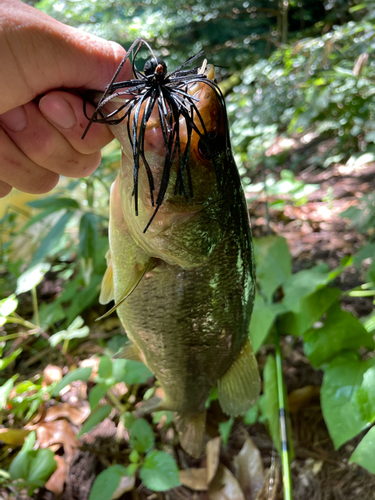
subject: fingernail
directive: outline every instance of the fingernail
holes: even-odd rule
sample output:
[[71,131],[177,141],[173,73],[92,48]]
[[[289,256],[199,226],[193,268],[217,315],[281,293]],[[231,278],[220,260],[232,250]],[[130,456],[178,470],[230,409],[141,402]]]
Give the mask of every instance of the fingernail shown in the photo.
[[64,99],[60,97],[47,95],[40,100],[39,104],[39,108],[43,114],[47,119],[58,127],[64,129],[69,129],[73,128],[76,123],[76,116],[70,104]]
[[0,122],[6,126],[10,130],[14,132],[19,132],[25,129],[27,124],[27,117],[23,106],[20,106],[9,111],[1,115],[0,116]]

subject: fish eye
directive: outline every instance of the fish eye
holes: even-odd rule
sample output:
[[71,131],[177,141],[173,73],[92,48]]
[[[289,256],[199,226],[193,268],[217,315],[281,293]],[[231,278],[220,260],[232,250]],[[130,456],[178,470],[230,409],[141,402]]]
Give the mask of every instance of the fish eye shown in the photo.
[[200,155],[205,159],[211,158],[212,154],[216,153],[219,147],[219,138],[218,134],[213,132],[209,132],[200,138],[198,144],[198,150]]

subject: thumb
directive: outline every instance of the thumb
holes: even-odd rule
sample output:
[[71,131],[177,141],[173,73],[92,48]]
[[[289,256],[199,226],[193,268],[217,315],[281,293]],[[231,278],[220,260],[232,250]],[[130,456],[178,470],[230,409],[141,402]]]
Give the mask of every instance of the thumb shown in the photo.
[[[31,101],[36,97],[53,89],[85,88],[103,90],[109,82],[126,52],[119,44],[105,40],[80,30],[65,25],[19,0],[0,0],[0,52],[2,56],[2,69],[0,79],[0,114]],[[132,78],[131,64],[127,60],[118,79],[125,80]]]

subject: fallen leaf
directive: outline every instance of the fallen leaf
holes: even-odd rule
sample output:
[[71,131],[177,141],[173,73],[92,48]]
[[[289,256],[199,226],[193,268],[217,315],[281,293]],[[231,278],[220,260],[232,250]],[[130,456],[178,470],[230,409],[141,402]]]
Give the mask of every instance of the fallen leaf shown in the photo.
[[63,445],[66,456],[67,462],[72,458],[74,451],[77,446],[77,443],[75,435],[69,424],[66,420],[57,420],[53,422],[47,422],[37,426],[36,431],[39,447],[46,448],[54,444],[58,444]]
[[43,371],[43,379],[42,386],[44,387],[58,381],[62,379],[63,373],[61,368],[55,365],[48,364],[46,367]]
[[181,483],[191,489],[197,491],[205,491],[208,489],[207,476],[207,468],[192,468],[188,469],[179,471],[179,478]]
[[216,473],[218,467],[220,455],[221,437],[219,436],[209,441],[206,446],[207,466],[207,484],[209,485],[213,479]]
[[133,475],[131,476],[123,476],[120,481],[120,483],[114,494],[112,495],[111,500],[115,500],[119,498],[125,493],[130,491],[134,489],[135,483],[135,476]]
[[67,477],[68,467],[63,457],[56,455],[53,457],[57,464],[57,468],[51,476],[45,485],[46,489],[52,492],[57,496],[61,495],[64,489],[64,484]]
[[31,431],[30,430],[20,429],[11,429],[1,428],[0,431],[0,441],[2,441],[7,444],[13,446],[23,446],[25,438],[26,438]]
[[209,486],[208,493],[210,500],[246,500],[244,495],[238,482],[231,472],[227,468],[221,464],[219,464],[214,478]]
[[94,381],[98,374],[98,371],[100,362],[100,358],[98,356],[97,358],[93,358],[84,360],[79,363],[81,364],[79,364],[81,368],[90,367],[93,369],[89,378],[90,381]]
[[301,407],[309,403],[311,399],[320,394],[320,390],[319,386],[308,385],[301,388],[295,390],[290,393],[288,397],[289,410],[291,413],[295,413],[299,411]]
[[260,452],[253,442],[250,437],[247,437],[243,446],[238,455],[234,458],[233,463],[236,473],[236,477],[245,495],[248,500],[254,500],[264,481],[264,468]]
[[80,408],[74,407],[67,403],[61,403],[61,404],[51,407],[47,410],[44,420],[46,422],[50,422],[56,420],[60,418],[65,418],[69,420],[75,425],[80,425],[87,419],[90,414],[90,409],[88,405],[81,406]]

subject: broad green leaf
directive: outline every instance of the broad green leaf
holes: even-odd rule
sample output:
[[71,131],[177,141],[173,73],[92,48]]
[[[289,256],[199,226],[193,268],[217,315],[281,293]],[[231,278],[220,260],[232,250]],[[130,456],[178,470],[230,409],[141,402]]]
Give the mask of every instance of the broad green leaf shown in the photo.
[[108,417],[112,410],[112,406],[108,404],[98,408],[97,410],[90,415],[83,425],[80,431],[77,436],[77,438],[81,437],[84,434],[92,429],[106,418]]
[[0,411],[4,406],[14,385],[14,381],[13,378],[6,380],[5,384],[0,387]]
[[321,403],[324,418],[336,449],[344,443],[372,424],[375,420],[375,399],[373,392],[375,358],[362,362],[356,353],[349,352],[336,357],[329,365],[324,376],[321,392]]
[[136,418],[132,412],[127,411],[123,414],[122,414],[121,418],[123,421],[124,425],[126,429],[130,429],[133,424],[136,420]]
[[22,348],[19,348],[13,352],[8,356],[2,359],[0,359],[0,370],[2,370],[6,368],[14,359],[21,354],[22,350]]
[[128,385],[141,384],[145,383],[149,378],[153,376],[152,372],[148,368],[147,366],[140,362],[131,360],[119,359],[115,359],[113,362],[113,375],[117,382],[124,382]]
[[89,500],[111,500],[111,499],[118,487],[123,476],[128,476],[129,472],[126,468],[120,465],[115,465],[109,467],[103,471],[96,477],[91,489],[89,497]]
[[304,343],[304,350],[306,355],[313,366],[318,367],[328,362],[342,351],[347,350],[356,350],[363,346],[371,350],[375,349],[375,343],[371,334],[363,326],[358,319],[351,314],[342,310],[339,303],[335,302],[327,312],[327,316],[323,327],[306,331],[303,335]]
[[109,388],[107,384],[103,383],[95,386],[90,390],[88,399],[89,401],[91,411],[94,411],[98,405],[100,401],[104,396],[108,390]]
[[66,227],[69,221],[74,214],[74,212],[69,211],[64,213],[60,219],[57,222],[51,229],[49,233],[44,237],[39,246],[32,259],[32,265],[33,265],[41,261],[52,252],[55,247],[59,244],[60,239],[63,235]]
[[165,428],[173,423],[174,417],[173,411],[169,411],[165,410],[163,411],[157,411],[153,413],[153,418],[152,420],[154,424],[157,424],[162,423],[163,428]]
[[52,395],[55,397],[58,396],[61,390],[72,382],[80,380],[83,381],[87,381],[92,373],[92,367],[83,367],[77,369],[70,372],[61,379],[55,388]]
[[318,321],[340,294],[340,290],[336,288],[325,287],[318,290],[314,293],[303,298],[300,302],[298,314],[289,312],[280,316],[279,321],[280,331],[286,334],[292,334],[296,336],[302,336],[306,330],[310,329],[316,321]]
[[279,419],[279,410],[277,382],[276,363],[275,359],[272,355],[268,355],[263,374],[263,394],[259,400],[259,405],[261,412],[262,421],[266,420],[269,431],[273,441],[280,455],[281,453],[281,443]]
[[36,286],[41,282],[44,276],[49,270],[51,266],[49,263],[40,263],[33,266],[28,269],[18,278],[17,283],[16,295],[29,291]]
[[245,413],[243,417],[244,423],[248,425],[252,425],[256,423],[258,421],[259,411],[259,403],[257,402],[256,404]]
[[30,207],[39,209],[44,208],[48,208],[55,207],[56,209],[69,208],[74,208],[79,209],[79,205],[74,199],[70,198],[66,198],[53,196],[49,196],[44,198],[44,197],[40,199],[31,201],[27,203]]
[[20,479],[27,479],[28,475],[28,472],[31,460],[32,460],[29,454],[30,451],[32,451],[36,440],[36,434],[34,430],[25,439],[25,441],[19,453],[13,460],[9,468],[9,474],[13,480]]
[[277,316],[287,311],[285,307],[282,303],[267,303],[261,295],[257,293],[255,298],[253,311],[251,318],[249,333],[250,338],[254,352],[256,353],[266,340]]
[[324,264],[315,267],[309,270],[304,270],[292,275],[288,278],[283,286],[284,297],[283,302],[287,309],[298,314],[301,310],[301,299],[312,294],[318,289],[324,286],[329,282],[331,274],[327,266]]
[[8,316],[15,311],[18,305],[18,299],[17,299],[15,294],[13,294],[8,297],[0,301],[0,316]]
[[44,484],[45,483],[57,467],[56,461],[54,459],[54,453],[49,449],[39,449],[31,453],[35,454],[30,463],[27,480],[28,483],[34,483],[38,484],[41,480]]
[[356,463],[363,467],[369,471],[373,474],[375,474],[375,427],[372,427],[364,437],[358,445],[351,456],[349,460],[350,463]]
[[145,460],[140,470],[140,477],[146,486],[153,491],[165,491],[180,485],[178,470],[175,460],[168,454],[162,451],[151,451],[146,455]]
[[102,378],[104,379],[110,377],[112,374],[112,368],[113,364],[111,359],[107,356],[103,356],[100,360],[98,371],[98,375]]
[[266,297],[268,301],[271,301],[273,294],[286,280],[291,274],[291,258],[288,246],[285,238],[275,235],[258,239],[254,239],[254,244],[255,258],[257,273],[257,278],[260,284],[261,291]]
[[130,427],[130,447],[136,450],[140,453],[145,453],[149,451],[155,444],[155,440],[153,430],[149,423],[145,419],[141,418],[136,420]]
[[80,257],[86,260],[94,258],[97,240],[97,219],[93,214],[89,213],[85,213],[80,219],[79,236],[79,249]]

